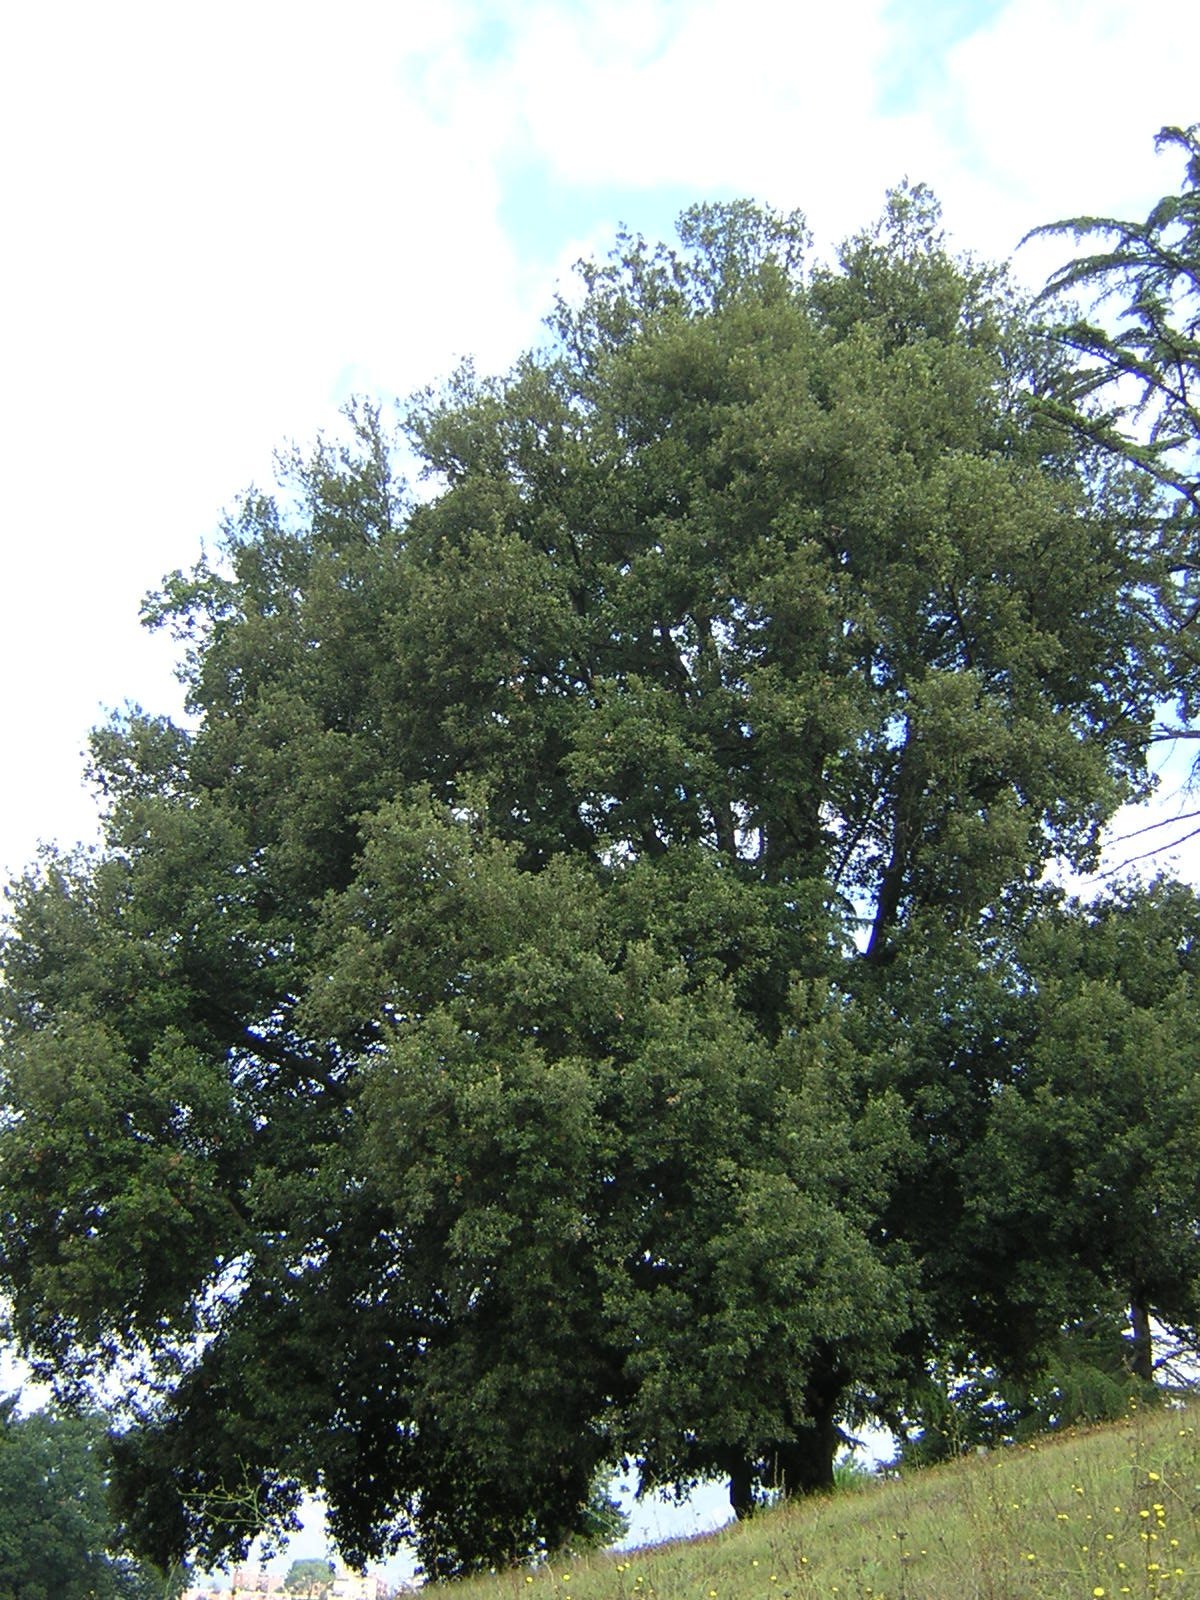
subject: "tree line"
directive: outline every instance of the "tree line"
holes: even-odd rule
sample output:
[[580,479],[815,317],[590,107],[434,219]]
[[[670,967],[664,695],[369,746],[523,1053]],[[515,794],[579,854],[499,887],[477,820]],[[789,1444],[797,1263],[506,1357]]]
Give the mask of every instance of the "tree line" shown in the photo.
[[261,1525],[286,1526],[305,1490],[321,1490],[339,1549],[359,1563],[412,1538],[431,1577],[509,1561],[605,1526],[604,1472],[625,1459],[648,1491],[724,1475],[739,1516],[769,1495],[826,1488],[843,1430],[875,1419],[928,1453],[946,1431],[993,1439],[1113,1405],[1154,1375],[1151,1320],[1190,1340],[1199,1319],[1199,903],[1182,883],[1122,881],[1086,905],[1056,889],[1050,869],[1095,870],[1104,828],[1121,804],[1149,795],[1155,741],[1193,728],[1197,701],[1200,151],[1195,128],[1163,130],[1187,174],[1143,225],[1086,217],[1058,226],[1099,243],[1050,286],[1110,299],[1108,320],[1018,291],[1007,270],[953,253],[928,189],[903,185],[830,266],[814,262],[803,219],[739,203],[693,207],[673,248],[626,236],[550,314],[547,342],[497,379],[464,368],[410,404],[396,433],[368,402],[349,409],[348,436],[287,457],[276,493],[248,492],[224,523],[218,555],[166,579],[144,614],[179,640],[187,721],[127,711],[93,734],[90,771],[105,812],[99,851],[50,851],[12,888],[3,962],[0,1274],[16,1343],[68,1401],[136,1371],[111,1447],[121,1536],[158,1565],[237,1559]]

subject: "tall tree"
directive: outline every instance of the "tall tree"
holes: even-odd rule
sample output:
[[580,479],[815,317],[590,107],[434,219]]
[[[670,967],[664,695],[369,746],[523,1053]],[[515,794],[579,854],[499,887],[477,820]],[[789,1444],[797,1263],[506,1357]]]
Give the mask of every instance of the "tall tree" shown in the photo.
[[0,1600],[160,1600],[164,1590],[161,1578],[117,1549],[117,1532],[105,1501],[110,1446],[104,1420],[96,1415],[73,1417],[46,1410],[18,1417],[14,1398],[0,1402]]
[[[1044,1282],[1058,1264],[1064,1282],[1057,1310],[1062,1323],[1085,1307],[1129,1317],[1127,1367],[1147,1383],[1153,1377],[1151,1318],[1168,1328],[1193,1330],[1200,1321],[1200,1181],[1194,1156],[1200,1134],[1200,1082],[1195,1073],[1200,1026],[1196,987],[1200,969],[1200,906],[1192,889],[1161,880],[1150,888],[1124,887],[1087,906],[1071,903],[1031,927],[1018,955],[1027,976],[1019,1011],[1010,1010],[1002,1054],[1006,1059],[1003,1085],[991,1104],[987,1132],[973,1153],[969,1207],[991,1239],[1036,1239],[1045,1252]],[[1087,1283],[1070,1283],[1071,1273],[1085,1274]]]
[[1034,231],[1089,241],[1096,247],[1068,261],[1050,277],[1045,296],[1090,295],[1089,317],[1074,309],[1057,323],[1053,334],[1076,359],[1067,370],[1068,382],[1045,397],[1058,416],[1110,459],[1133,463],[1155,491],[1155,512],[1142,511],[1173,602],[1166,623],[1172,666],[1170,698],[1186,727],[1168,726],[1163,733],[1194,735],[1193,724],[1200,704],[1200,650],[1196,639],[1200,605],[1200,123],[1187,128],[1165,126],[1156,137],[1156,148],[1183,155],[1184,179],[1179,191],[1162,196],[1143,222],[1082,215]]
[[124,1518],[157,1557],[239,1555],[258,1523],[210,1513],[230,1485],[250,1484],[255,1515],[286,1524],[305,1486],[322,1488],[342,1552],[357,1561],[415,1535],[428,1571],[442,1575],[556,1544],[583,1526],[598,1466],[623,1454],[655,1485],[725,1471],[740,1511],[768,1484],[803,1490],[830,1482],[838,1416],[883,1408],[927,1357],[927,1274],[893,1215],[894,1189],[930,1152],[908,1133],[895,1024],[858,1025],[907,962],[1004,915],[1056,856],[1083,863],[1116,803],[1139,788],[1160,685],[1158,569],[1130,528],[1121,474],[1098,480],[1070,437],[1031,403],[1055,363],[1003,275],[949,255],[929,193],[911,189],[828,270],[806,270],[803,223],[739,204],[686,214],[680,252],[628,239],[551,318],[552,345],[495,381],[463,371],[405,419],[432,483],[420,501],[396,485],[378,412],[355,408],[349,442],[294,459],[280,498],[249,495],[226,525],[220,562],[169,578],[147,614],[181,638],[192,727],[130,714],[95,734],[93,771],[108,808],[99,855],[50,855],[15,887],[5,965],[0,1267],[18,1337],[42,1372],[76,1393],[133,1359],[149,1377],[142,1409],[118,1443],[116,1488]]
[[331,1562],[318,1558],[293,1560],[284,1579],[284,1589],[290,1592],[307,1595],[315,1588],[327,1594],[335,1569]]
[[1195,990],[1200,948],[1200,910],[1194,890],[1163,879],[1150,886],[1122,886],[1086,905],[1048,894],[1017,924],[893,975],[885,1003],[904,1020],[905,1052],[893,1079],[913,1110],[913,1131],[927,1155],[893,1194],[890,1226],[903,1232],[923,1266],[923,1289],[935,1323],[937,1364],[959,1395],[958,1429],[963,1437],[1006,1438],[1028,1424],[1070,1418],[1073,1409],[1098,1415],[1156,1376],[1150,1324],[1172,1331],[1193,1347],[1200,1318],[1200,1186],[1193,1152],[1200,1134],[1200,1085],[1195,1072],[1200,1017]]

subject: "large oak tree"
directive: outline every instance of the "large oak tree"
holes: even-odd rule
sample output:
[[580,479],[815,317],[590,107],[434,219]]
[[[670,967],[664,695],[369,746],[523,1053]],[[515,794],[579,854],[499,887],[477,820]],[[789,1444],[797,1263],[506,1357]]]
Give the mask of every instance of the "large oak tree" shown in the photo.
[[14,888],[5,963],[0,1268],[16,1336],[41,1373],[77,1394],[118,1368],[143,1379],[116,1457],[124,1519],[156,1558],[236,1555],[254,1528],[207,1514],[224,1487],[253,1479],[255,1512],[286,1523],[305,1487],[323,1491],[342,1552],[358,1561],[411,1534],[434,1575],[500,1561],[578,1532],[605,1462],[628,1456],[651,1487],[724,1472],[741,1511],[767,1486],[806,1490],[830,1482],[839,1418],[892,1414],[930,1358],[940,1278],[924,1257],[932,1237],[897,1206],[934,1157],[892,977],[975,939],[1025,902],[1049,860],[1086,863],[1114,806],[1146,785],[1144,754],[1164,688],[1160,623],[1174,596],[1162,545],[1139,537],[1145,495],[1135,474],[1108,470],[1037,399],[1061,380],[1060,360],[1002,274],[948,253],[930,195],[906,188],[831,267],[809,267],[803,224],[740,204],[688,212],[678,252],[628,238],[550,318],[550,343],[499,380],[464,371],[412,405],[404,425],[428,482],[409,494],[377,411],[356,407],[349,439],[293,458],[277,495],[248,494],[225,526],[219,559],[168,579],[147,614],[180,638],[190,717],[184,727],[132,712],[94,735],[94,777],[108,809],[98,854],[50,854]]

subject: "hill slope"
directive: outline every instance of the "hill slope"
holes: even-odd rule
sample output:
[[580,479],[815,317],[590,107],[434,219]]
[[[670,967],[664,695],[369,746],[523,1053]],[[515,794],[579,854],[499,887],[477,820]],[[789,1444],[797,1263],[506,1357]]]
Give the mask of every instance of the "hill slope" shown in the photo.
[[553,1561],[534,1572],[517,1571],[455,1585],[457,1600],[768,1600],[1095,1600],[1131,1595],[1200,1600],[1200,1406],[1183,1410],[1137,1411],[1118,1424],[1047,1436],[1037,1442],[947,1464],[899,1479],[871,1481],[862,1489],[782,1507],[707,1537],[624,1552]]

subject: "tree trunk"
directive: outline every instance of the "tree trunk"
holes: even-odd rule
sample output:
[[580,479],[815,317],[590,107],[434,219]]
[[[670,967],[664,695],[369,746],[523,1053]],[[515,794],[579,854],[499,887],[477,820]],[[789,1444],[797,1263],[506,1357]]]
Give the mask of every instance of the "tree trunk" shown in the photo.
[[916,774],[910,736],[906,731],[905,743],[899,754],[896,772],[892,822],[892,846],[888,863],[881,876],[876,893],[875,912],[865,958],[868,963],[879,967],[889,959],[891,930],[896,920],[909,869],[912,843],[918,833],[918,821],[923,784]]
[[831,1492],[834,1482],[834,1461],[841,1436],[835,1420],[841,1385],[818,1400],[810,1394],[807,1406],[812,1420],[798,1427],[791,1439],[777,1446],[772,1464],[777,1488],[786,1496]]
[[739,1520],[752,1515],[757,1502],[756,1489],[758,1484],[785,1497],[830,1492],[834,1482],[834,1461],[842,1436],[836,1420],[848,1377],[828,1350],[817,1355],[804,1390],[804,1423],[794,1424],[791,1436],[768,1447],[763,1454],[752,1459],[741,1450],[729,1448],[715,1458],[714,1465],[728,1475],[731,1506]]
[[790,1438],[777,1444],[766,1466],[774,1485],[784,1497],[831,1492],[834,1482],[834,1461],[842,1436],[836,1420],[846,1384],[846,1374],[828,1352],[816,1362],[806,1385],[804,1396],[805,1422],[796,1425]]
[[728,1460],[726,1469],[729,1474],[729,1494],[731,1506],[737,1519],[744,1520],[754,1514],[756,1503],[754,1488],[754,1465],[746,1456],[735,1455]]
[[1135,1291],[1130,1307],[1130,1322],[1132,1330],[1131,1371],[1137,1377],[1148,1383],[1153,1381],[1153,1349],[1149,1315],[1142,1301],[1140,1291]]

